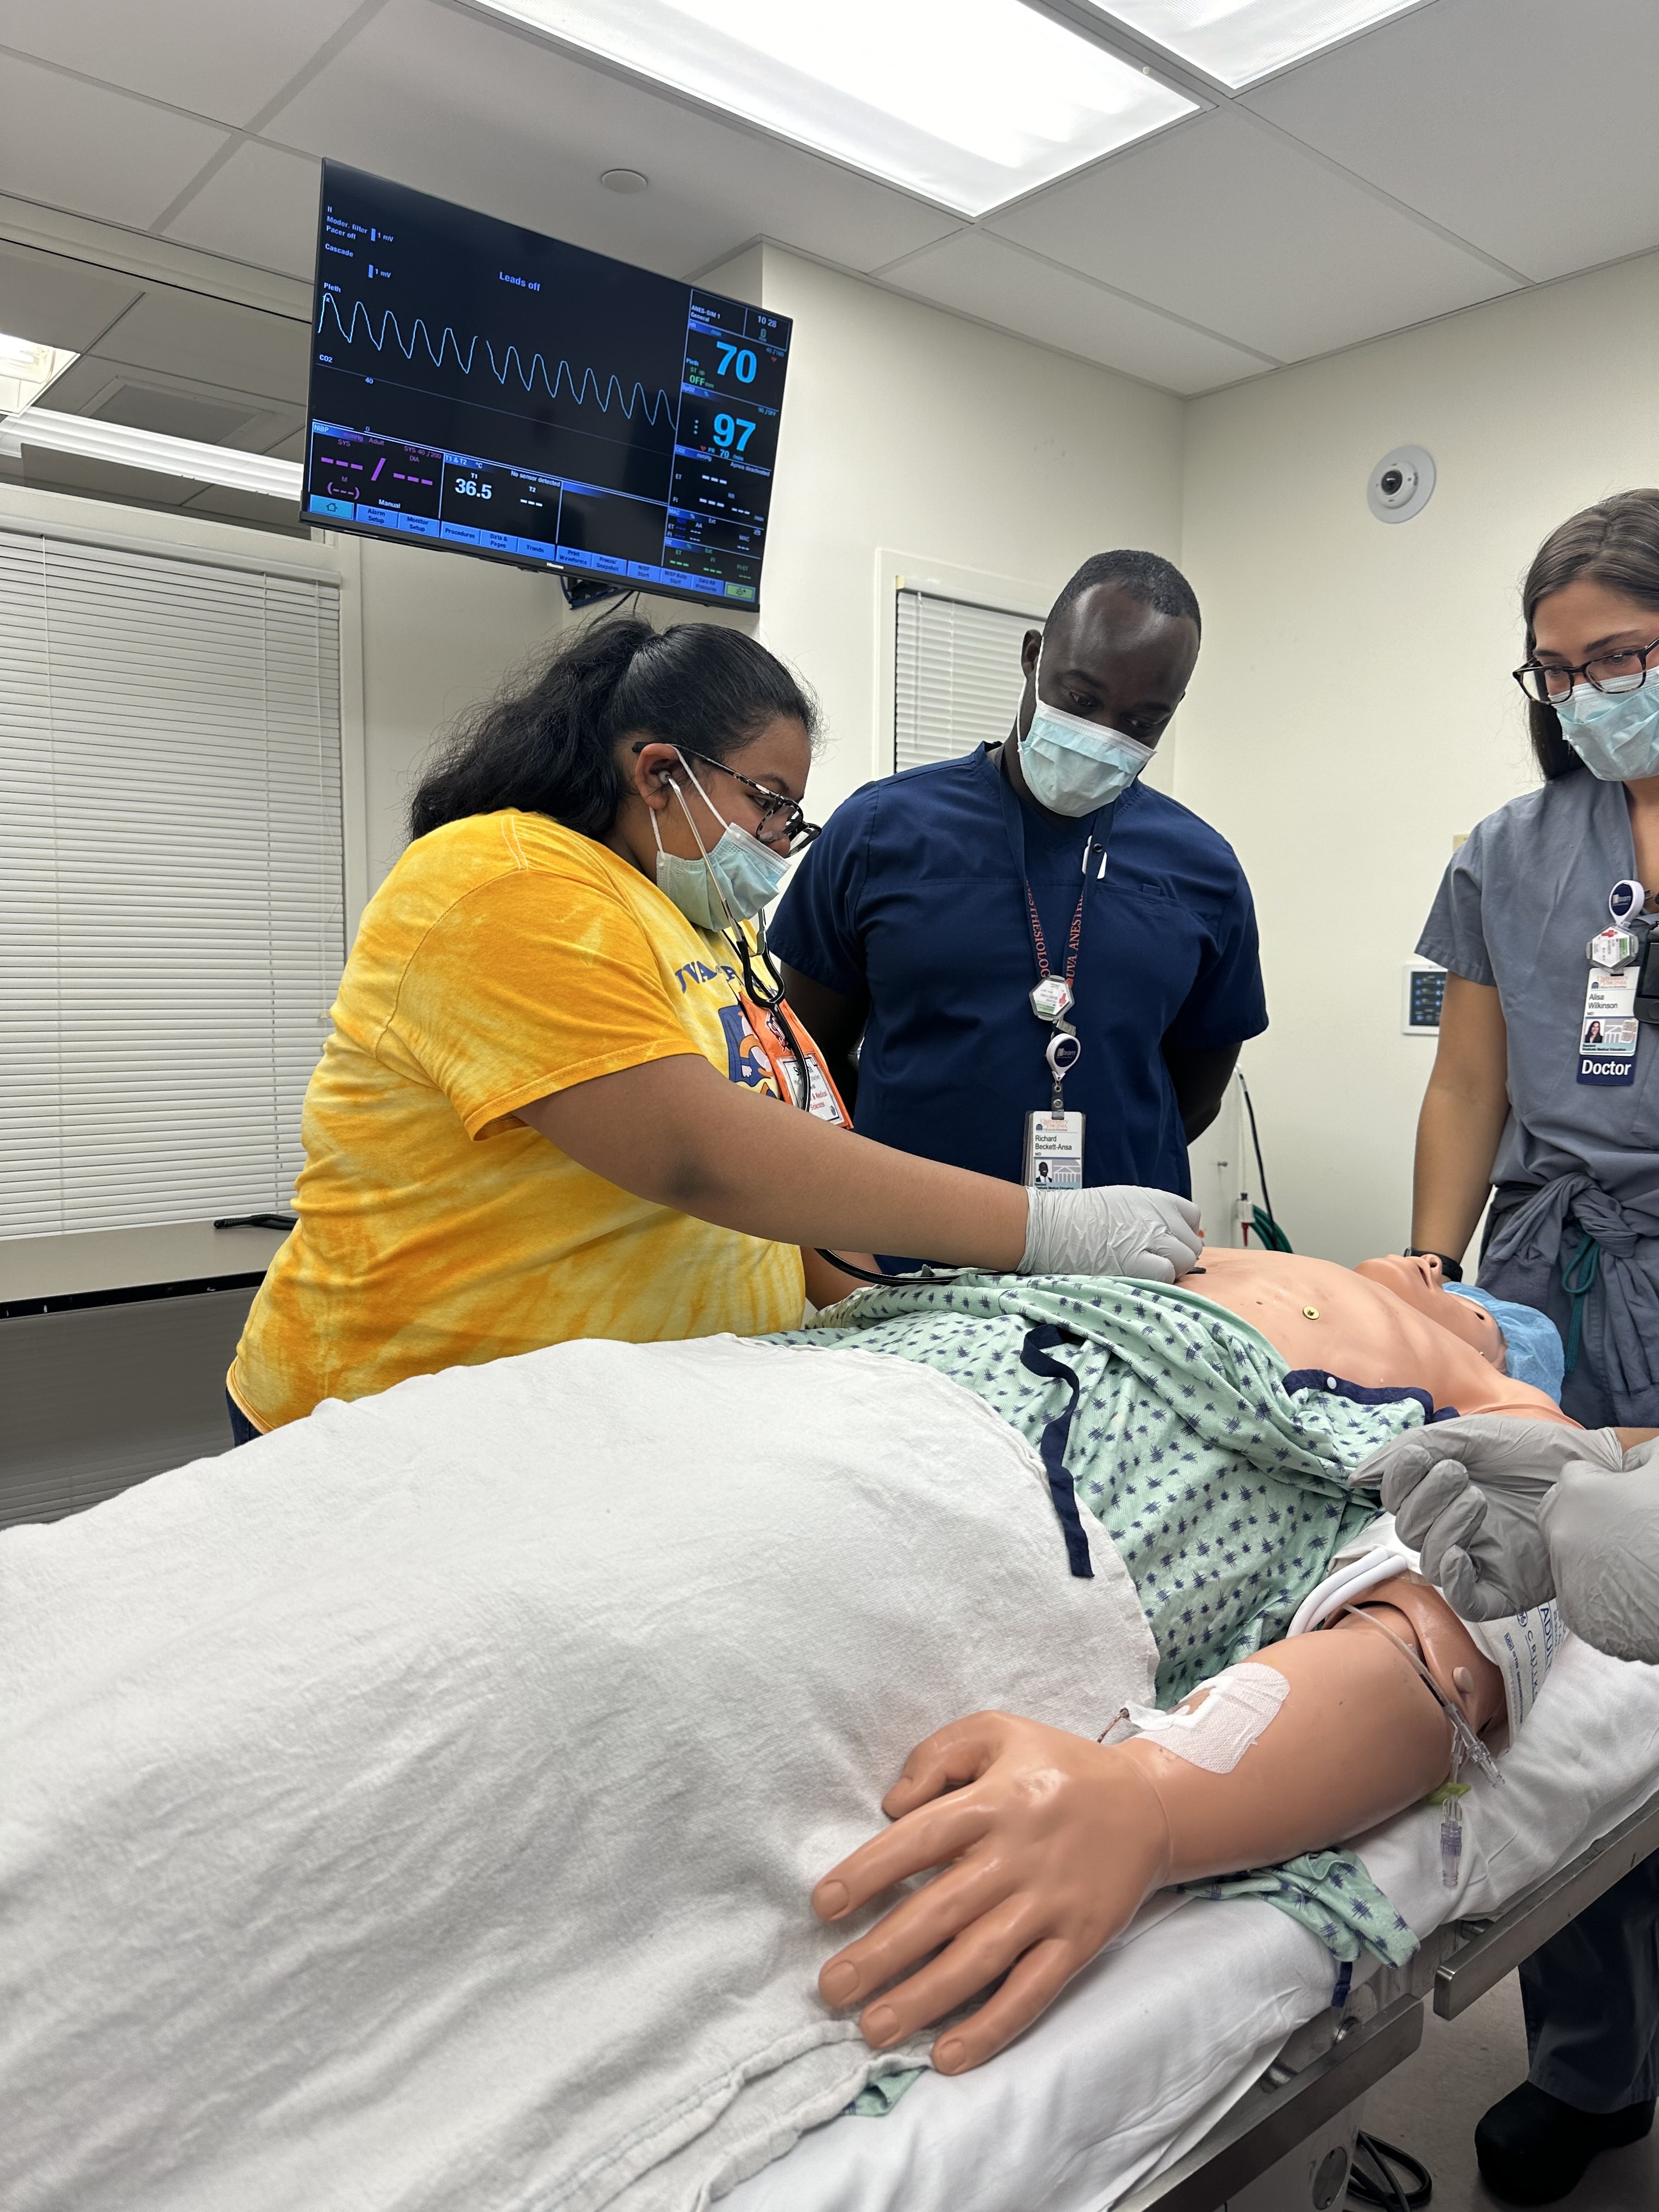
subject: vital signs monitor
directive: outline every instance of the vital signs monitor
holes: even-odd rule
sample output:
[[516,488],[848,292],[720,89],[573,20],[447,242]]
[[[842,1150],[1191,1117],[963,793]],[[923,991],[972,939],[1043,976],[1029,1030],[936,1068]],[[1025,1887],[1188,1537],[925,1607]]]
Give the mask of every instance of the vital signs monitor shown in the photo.
[[792,324],[787,318],[426,196],[331,161],[323,164],[303,507],[308,518],[331,526],[752,609],[757,606]]

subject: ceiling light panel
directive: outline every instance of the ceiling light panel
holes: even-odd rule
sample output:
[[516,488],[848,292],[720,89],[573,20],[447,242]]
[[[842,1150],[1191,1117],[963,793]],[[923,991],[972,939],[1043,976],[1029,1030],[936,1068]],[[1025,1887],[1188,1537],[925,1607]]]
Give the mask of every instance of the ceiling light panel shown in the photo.
[[79,357],[75,352],[37,343],[27,338],[0,332],[0,416],[29,405],[60,374]]
[[1019,0],[838,0],[834,7],[799,0],[474,0],[476,3],[965,216],[978,216],[1193,112],[1200,104]]
[[1303,60],[1343,39],[1419,5],[1419,0],[1089,0],[1108,20],[1115,20],[1234,89],[1242,89],[1278,70]]
[[303,471],[301,465],[239,450],[171,436],[90,417],[27,408],[0,418],[0,454],[14,455],[28,446],[209,483],[219,484],[298,503]]

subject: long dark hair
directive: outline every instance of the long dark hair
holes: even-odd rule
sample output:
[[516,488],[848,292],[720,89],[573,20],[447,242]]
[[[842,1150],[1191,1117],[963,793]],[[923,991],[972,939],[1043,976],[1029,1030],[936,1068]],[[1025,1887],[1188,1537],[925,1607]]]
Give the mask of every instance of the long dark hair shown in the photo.
[[510,808],[544,814],[592,838],[605,836],[630,785],[615,750],[620,739],[633,732],[723,761],[750,742],[778,716],[799,720],[811,740],[818,728],[816,702],[781,661],[742,631],[711,624],[686,622],[659,633],[641,618],[611,618],[590,625],[558,645],[526,684],[512,685],[461,719],[428,766],[410,804],[410,834],[416,839],[457,818]]
[[[1540,602],[1580,578],[1590,578],[1659,611],[1659,489],[1638,489],[1618,494],[1578,513],[1554,531],[1540,547],[1528,571],[1522,591],[1528,660],[1534,653],[1534,617]],[[1555,708],[1543,702],[1528,700],[1529,733],[1535,759],[1546,781],[1558,780],[1583,767],[1582,761],[1563,737]]]

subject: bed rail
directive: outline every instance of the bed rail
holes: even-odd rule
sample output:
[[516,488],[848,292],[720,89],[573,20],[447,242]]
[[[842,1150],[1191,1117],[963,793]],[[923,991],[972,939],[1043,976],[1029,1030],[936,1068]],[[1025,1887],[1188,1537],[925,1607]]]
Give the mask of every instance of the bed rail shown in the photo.
[[1526,1896],[1490,1922],[1462,1923],[1472,1931],[1462,1947],[1437,1969],[1433,1993],[1434,2010],[1447,2021],[1458,2016],[1656,1850],[1659,1850],[1659,1791],[1646,1802]]
[[[1408,1990],[1365,2023],[1346,2026],[1321,2056],[1291,2076],[1273,2068],[1189,2153],[1118,2203],[1114,2212],[1212,2212],[1271,2168],[1416,2051],[1422,2039],[1424,1994]],[[1433,1985],[1434,2011],[1443,2019],[1454,2020],[1659,1846],[1659,1790],[1648,1801],[1521,1899],[1491,1921],[1466,1922],[1443,1932],[1458,1947],[1436,1969]]]
[[1408,1992],[1369,2021],[1346,2029],[1322,2056],[1288,2079],[1275,2080],[1272,2069],[1186,2156],[1117,2204],[1114,2212],[1211,2212],[1264,2173],[1416,2051],[1424,2033],[1423,1999]]

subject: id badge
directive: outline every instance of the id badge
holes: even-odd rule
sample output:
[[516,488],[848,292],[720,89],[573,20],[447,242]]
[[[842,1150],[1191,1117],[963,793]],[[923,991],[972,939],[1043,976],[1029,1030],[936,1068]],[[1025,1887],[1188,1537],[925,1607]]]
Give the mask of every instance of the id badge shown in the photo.
[[1593,965],[1589,978],[1579,1037],[1577,1081],[1581,1085],[1607,1087],[1626,1086],[1633,1084],[1640,1025],[1634,1011],[1638,969],[1633,963],[1613,970]]
[[851,1128],[851,1119],[815,1042],[791,1008],[788,1020],[799,1042],[806,1073],[804,1085],[801,1066],[790,1048],[782,1026],[770,1009],[759,1007],[742,992],[738,998],[769,1063],[781,1097],[833,1127]]
[[1085,1116],[1081,1112],[1037,1111],[1026,1116],[1024,1180],[1026,1186],[1038,1188],[1073,1189],[1082,1188],[1085,1125]]

